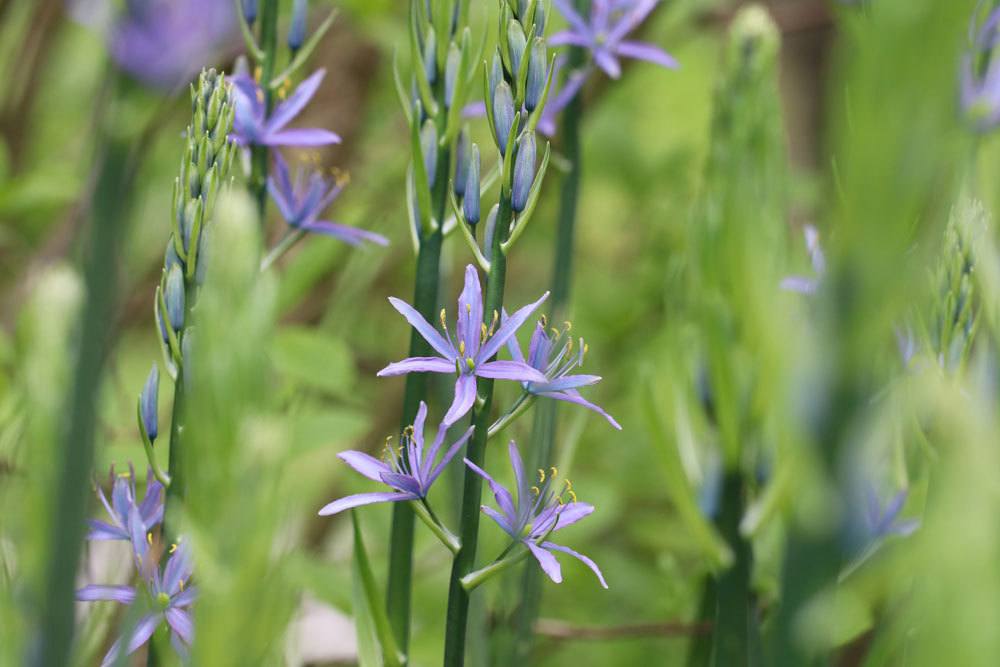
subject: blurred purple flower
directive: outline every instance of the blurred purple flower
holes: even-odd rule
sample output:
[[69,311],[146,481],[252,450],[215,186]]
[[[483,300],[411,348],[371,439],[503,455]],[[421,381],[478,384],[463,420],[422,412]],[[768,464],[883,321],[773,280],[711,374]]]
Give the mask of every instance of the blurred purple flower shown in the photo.
[[820,243],[818,230],[813,225],[806,225],[803,230],[806,246],[814,272],[814,276],[791,275],[783,279],[780,284],[781,289],[797,292],[803,294],[813,294],[817,291],[819,283],[826,271],[825,257]]
[[484,378],[544,383],[549,380],[537,370],[522,361],[490,360],[548,296],[548,291],[537,301],[518,310],[494,331],[499,315],[495,312],[493,322],[489,328],[483,323],[483,298],[478,274],[474,266],[468,265],[466,269],[464,288],[459,297],[456,330],[457,346],[448,332],[443,308],[441,314],[441,325],[446,335],[444,337],[410,305],[394,297],[389,298],[390,303],[411,324],[440,356],[412,357],[389,365],[377,373],[379,377],[394,376],[414,372],[457,373],[454,399],[442,423],[449,427],[470,410],[476,398],[476,377]]
[[394,449],[387,443],[385,460],[381,461],[363,452],[350,450],[337,455],[365,477],[390,486],[394,491],[356,494],[342,498],[328,504],[318,512],[323,516],[331,515],[350,508],[382,502],[417,500],[426,497],[432,484],[473,433],[472,426],[456,441],[448,447],[440,461],[434,465],[447,431],[446,427],[439,428],[436,437],[429,450],[424,451],[424,430],[427,411],[427,405],[422,400],[412,427],[404,431],[401,447]]
[[158,627],[165,621],[169,627],[171,643],[182,658],[187,658],[193,638],[193,622],[188,609],[196,599],[197,588],[186,585],[192,574],[192,563],[189,549],[183,542],[172,549],[162,573],[151,551],[138,509],[133,505],[128,521],[131,543],[136,566],[146,594],[139,597],[137,587],[124,585],[109,586],[89,585],[77,591],[76,598],[80,601],[114,601],[126,605],[143,604],[142,613],[128,638],[123,637],[115,642],[103,660],[102,667],[107,667],[117,661],[123,643],[127,640],[126,654],[131,654],[148,641]]
[[[584,518],[594,511],[593,505],[578,502],[569,480],[558,481],[557,471],[554,467],[549,471],[539,470],[539,486],[529,486],[525,477],[522,460],[515,443],[511,441],[509,445],[509,456],[516,483],[516,497],[487,473],[468,459],[464,459],[466,464],[489,484],[500,511],[484,505],[480,509],[515,541],[525,545],[538,562],[542,569],[554,583],[562,582],[561,567],[552,552],[562,552],[577,558],[593,571],[604,588],[608,587],[599,567],[588,557],[569,548],[546,540],[551,534]],[[569,497],[570,502],[564,502],[563,497]]]
[[[547,379],[546,383],[528,382],[521,383],[526,391],[537,396],[542,396],[577,404],[600,414],[615,428],[621,430],[619,423],[609,414],[599,406],[588,401],[580,395],[578,388],[598,383],[601,379],[599,375],[569,374],[575,369],[581,366],[588,348],[581,337],[575,352],[572,338],[568,336],[569,328],[562,332],[553,330],[551,337],[546,330],[546,323],[544,318],[538,322],[530,340],[527,360],[524,356],[515,336],[511,337],[507,344],[511,357],[516,361],[524,362],[544,374]],[[553,354],[557,347],[559,352]]]
[[266,114],[263,88],[247,73],[236,74],[230,79],[234,85],[236,103],[233,133],[233,140],[241,146],[257,145],[302,147],[312,147],[340,143],[341,139],[337,134],[321,128],[285,128],[302,111],[316,93],[325,75],[325,69],[320,69],[302,82],[286,99],[275,106],[270,115]]
[[291,227],[334,237],[352,245],[359,245],[366,240],[383,246],[388,245],[388,239],[378,234],[334,222],[318,219],[323,212],[339,195],[342,189],[339,183],[329,181],[317,172],[306,174],[300,169],[292,180],[287,163],[276,150],[273,175],[268,178],[267,187],[282,216]]
[[593,0],[589,17],[586,21],[574,8],[570,0],[554,0],[555,6],[569,23],[570,29],[555,34],[547,40],[550,46],[573,45],[589,50],[596,65],[612,78],[616,79],[621,75],[620,57],[644,60],[667,68],[678,68],[678,63],[673,57],[655,45],[628,40],[624,38],[639,26],[658,4],[659,0]]
[[163,520],[163,485],[153,478],[152,471],[147,472],[146,490],[142,502],[138,504],[136,491],[134,470],[131,466],[128,475],[114,476],[110,504],[102,489],[98,486],[97,495],[112,521],[108,522],[93,519],[89,520],[90,530],[86,539],[95,540],[129,540],[131,536],[129,522],[133,508],[138,510],[136,515],[141,523],[139,528],[144,534]]
[[110,0],[70,0],[69,13],[79,22],[107,35],[110,52],[117,65],[147,85],[163,89],[171,89],[187,82],[203,67],[211,64],[226,50],[234,44],[237,23],[233,3],[228,0],[127,0],[123,11],[116,16]]
[[866,519],[869,535],[872,540],[881,540],[891,535],[908,536],[918,529],[920,524],[918,520],[912,519],[897,520],[908,494],[908,490],[904,489],[895,494],[883,508],[875,489],[870,484],[867,488]]
[[1000,7],[991,11],[981,25],[977,25],[977,20],[982,14],[977,6],[969,28],[970,47],[962,61],[961,76],[960,99],[963,110],[977,130],[983,132],[993,130],[1000,122],[1000,61],[992,53],[1000,40]]

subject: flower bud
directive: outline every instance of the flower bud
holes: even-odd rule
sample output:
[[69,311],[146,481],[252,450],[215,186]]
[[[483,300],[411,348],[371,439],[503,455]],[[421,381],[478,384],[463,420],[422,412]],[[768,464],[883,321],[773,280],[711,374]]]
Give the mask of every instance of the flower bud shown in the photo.
[[547,70],[546,63],[547,57],[545,41],[537,38],[532,45],[528,67],[527,79],[525,95],[525,108],[530,113],[537,107],[541,99],[547,80]]
[[424,122],[421,129],[420,136],[421,149],[429,187],[433,189],[436,178],[437,154],[437,146],[438,138],[436,125],[433,120],[429,119]]
[[183,247],[186,253],[190,252],[192,236],[196,222],[200,222],[203,211],[202,200],[199,196],[198,198],[190,200],[186,203],[182,214],[181,227]]
[[509,23],[507,34],[508,47],[510,56],[512,71],[512,75],[516,78],[519,71],[521,63],[526,47],[526,37],[521,24],[512,18]]
[[471,226],[475,226],[480,220],[480,153],[477,145],[473,143],[468,162],[465,189],[465,196],[463,200],[463,214],[466,220]]
[[546,2],[540,0],[537,4],[534,19],[534,24],[536,28],[535,33],[537,35],[543,35],[545,28],[547,18],[545,13],[546,9],[545,8]]
[[512,209],[519,213],[524,210],[535,177],[536,144],[533,131],[524,134],[518,142],[518,148],[515,160],[512,189]]
[[159,376],[158,367],[154,361],[140,396],[140,414],[144,431],[151,442],[156,440],[158,433],[158,390]]
[[258,9],[258,0],[241,0],[241,4],[244,18],[249,25],[253,25],[257,17]]
[[468,128],[465,125],[460,132],[456,141],[455,156],[456,171],[453,186],[454,194],[460,199],[464,196],[468,170],[469,148],[470,149]]
[[499,52],[495,51],[488,74],[488,79],[489,89],[491,100],[495,94],[496,89],[500,82],[503,81],[503,70],[501,58]]
[[484,247],[487,255],[491,254],[494,233],[495,233],[496,224],[498,213],[498,204],[494,204],[489,213],[486,222],[484,234]]
[[294,53],[301,47],[305,40],[306,28],[306,23],[308,11],[308,0],[294,0],[292,18],[287,40],[288,47]]
[[175,265],[183,268],[183,264],[176,252],[175,243],[173,237],[171,237],[168,242],[165,252],[164,259],[164,270],[169,271]]
[[430,27],[425,37],[424,46],[422,57],[427,81],[431,85],[435,85],[437,74],[436,49],[436,36],[433,27]]
[[168,271],[164,296],[169,324],[174,331],[179,331],[183,328],[185,311],[185,289],[183,275],[179,266],[175,265]]
[[498,85],[494,94],[493,105],[494,127],[498,144],[501,154],[506,154],[508,136],[513,125],[515,113],[513,96],[509,84],[505,81],[501,81]]
[[447,57],[445,75],[445,104],[447,108],[450,108],[453,102],[456,81],[459,73],[458,71],[461,60],[461,54],[456,45],[452,43],[449,48],[449,52]]

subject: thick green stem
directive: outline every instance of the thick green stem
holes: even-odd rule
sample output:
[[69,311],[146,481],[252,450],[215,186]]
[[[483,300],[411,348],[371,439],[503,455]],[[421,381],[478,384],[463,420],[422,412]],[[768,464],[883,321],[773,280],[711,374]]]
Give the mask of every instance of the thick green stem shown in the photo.
[[726,473],[723,486],[721,512],[719,518],[719,527],[735,557],[733,565],[719,576],[714,617],[711,665],[721,667],[748,665],[751,657],[750,643],[751,629],[754,622],[750,584],[752,558],[751,545],[740,533],[739,525],[744,512],[744,487],[743,476],[737,468]]
[[[469,593],[462,585],[462,578],[474,568],[478,538],[482,478],[467,468],[464,474],[459,536],[462,546],[454,560],[451,574],[446,622],[446,632],[444,662],[445,667],[458,667],[464,663],[465,645],[469,600]],[[507,264],[505,256],[500,246],[506,237],[512,218],[509,193],[502,188],[492,250],[491,271],[488,277],[484,305],[484,323],[489,326],[494,314],[502,311]],[[494,380],[479,378],[478,393],[482,403],[473,410],[472,420],[475,430],[467,449],[467,458],[481,468],[485,466],[485,451],[491,419]]]
[[[412,579],[412,557],[414,534],[414,512],[407,503],[394,503],[389,550],[389,566],[387,588],[387,609],[400,651],[407,655],[409,635]],[[427,321],[434,321],[438,302],[440,271],[440,259],[443,236],[439,226],[438,230],[422,236],[418,251],[413,306]],[[432,203],[438,220],[444,220],[451,169],[451,151],[449,147],[438,148]],[[428,376],[423,373],[410,373],[406,377],[401,425],[401,429],[413,423],[420,402],[427,396]],[[408,356],[426,356],[432,353],[430,346],[417,331],[412,330]]]
[[[274,97],[270,84],[274,74],[277,51],[277,34],[278,0],[262,0],[259,17],[260,33],[259,43],[263,56],[260,64],[260,76],[259,81],[263,91],[266,115],[270,115],[273,107]],[[252,170],[250,184],[257,202],[260,225],[264,227],[267,199],[267,180],[269,157],[268,146],[254,145],[251,151]]]
[[84,274],[86,297],[78,339],[79,344],[71,391],[68,396],[66,418],[62,432],[62,454],[58,461],[58,482],[55,487],[54,516],[48,552],[50,556],[40,612],[38,643],[32,648],[34,656],[29,663],[46,667],[60,667],[71,663],[70,655],[74,629],[74,591],[84,533],[90,473],[92,469],[96,422],[96,405],[108,344],[109,333],[113,328],[116,287],[116,267],[119,243],[124,234],[123,223],[131,196],[130,179],[135,171],[129,157],[129,142],[120,137],[112,137],[106,147],[94,193],[88,246],[85,253]]

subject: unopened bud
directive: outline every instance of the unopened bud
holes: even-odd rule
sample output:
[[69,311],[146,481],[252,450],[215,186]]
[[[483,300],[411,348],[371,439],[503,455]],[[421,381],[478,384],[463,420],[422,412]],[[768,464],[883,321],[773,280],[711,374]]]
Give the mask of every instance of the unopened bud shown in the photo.
[[421,150],[423,157],[424,165],[427,175],[429,187],[433,189],[436,178],[437,154],[437,146],[438,138],[436,125],[433,120],[429,119],[424,122],[420,135]]
[[533,132],[528,132],[522,136],[518,143],[518,148],[515,160],[512,189],[512,209],[519,213],[524,210],[535,177],[536,144]]
[[496,88],[493,99],[493,105],[494,127],[498,144],[501,154],[506,154],[508,136],[512,128],[515,114],[513,96],[509,84],[505,81],[501,81]]
[[508,26],[507,38],[512,70],[512,74],[516,77],[520,69],[521,63],[526,47],[526,37],[523,29],[521,25],[518,21],[511,19]]
[[453,187],[454,194],[460,199],[464,196],[465,192],[468,169],[469,150],[470,148],[468,128],[464,126],[459,134],[456,143],[455,154],[455,158],[456,169]]
[[154,362],[148,375],[140,396],[140,414],[145,432],[151,442],[156,440],[158,433],[158,392],[159,374],[157,364]]
[[466,220],[470,225],[475,226],[480,220],[480,153],[477,145],[473,143],[468,161],[465,189],[465,196],[463,200],[463,214]]
[[308,11],[308,0],[294,0],[292,14],[292,19],[288,35],[287,42],[289,49],[294,53],[301,47],[305,40],[306,28],[306,23]]
[[459,73],[458,69],[461,61],[461,53],[453,42],[449,48],[446,64],[445,77],[445,104],[447,108],[450,108],[453,102],[455,87]]
[[185,290],[183,274],[179,266],[175,265],[168,271],[164,296],[169,324],[174,331],[179,331],[184,327],[185,309]]
[[527,79],[525,95],[525,108],[530,113],[537,107],[541,99],[547,80],[547,54],[544,40],[536,39],[532,45],[528,67]]
[[422,57],[427,81],[432,85],[436,82],[437,72],[436,49],[436,36],[433,27],[430,27],[425,37],[424,46]]

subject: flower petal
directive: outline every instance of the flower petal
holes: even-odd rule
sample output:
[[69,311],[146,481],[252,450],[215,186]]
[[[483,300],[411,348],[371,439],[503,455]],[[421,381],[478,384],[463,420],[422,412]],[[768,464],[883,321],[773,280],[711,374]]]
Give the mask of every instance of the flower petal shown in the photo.
[[383,474],[391,472],[390,467],[383,462],[373,457],[366,453],[354,450],[347,450],[337,455],[340,459],[344,461],[359,473],[372,480],[381,483]]
[[506,360],[498,360],[479,364],[475,370],[475,374],[481,377],[494,379],[509,380],[524,382],[547,383],[548,379],[541,372],[522,362]]
[[[128,643],[127,655],[130,655],[148,641],[159,624],[163,616],[159,613],[152,613],[141,618],[136,625]],[[117,662],[119,653],[121,649],[121,638],[114,643],[102,662],[102,667],[109,667]]]
[[134,587],[127,586],[89,585],[79,589],[76,593],[76,599],[79,601],[113,601],[125,604],[130,604],[135,600],[136,592]]
[[193,604],[197,597],[198,593],[198,588],[195,586],[188,586],[183,591],[172,597],[171,602],[171,606],[178,608],[184,608]]
[[419,482],[412,476],[393,472],[387,472],[382,475],[382,482],[403,493],[409,494],[416,497],[423,497],[424,493],[420,486]]
[[567,547],[549,542],[545,542],[541,545],[547,549],[558,551],[568,554],[578,559],[590,568],[596,575],[603,588],[609,589],[601,571],[594,561],[588,557]]
[[302,81],[287,99],[277,105],[267,122],[267,127],[269,134],[279,131],[301,112],[316,93],[326,73],[325,69],[320,69]]
[[476,399],[476,375],[459,375],[456,381],[454,399],[442,421],[442,426],[447,427],[452,425],[469,412]]
[[192,643],[194,628],[190,615],[185,611],[181,609],[173,607],[169,607],[165,612],[166,621],[176,635],[187,644]]
[[328,130],[317,128],[294,128],[266,134],[259,143],[269,146],[306,147],[315,147],[341,143],[342,139],[339,135]]
[[[462,436],[451,445],[445,453],[440,462],[435,466],[433,470],[427,478],[426,484],[428,487],[432,484],[458,452],[466,443],[469,439],[474,431],[474,427],[470,426]],[[428,457],[427,461],[431,464],[432,458]],[[432,451],[436,455],[436,449]]]
[[301,226],[305,230],[339,239],[351,245],[360,246],[366,241],[382,246],[388,246],[389,242],[387,238],[379,234],[369,231],[330,221],[317,221]]
[[129,540],[129,533],[124,529],[99,520],[89,519],[88,522],[90,529],[86,537],[87,540]]
[[186,542],[181,542],[169,557],[163,573],[163,591],[172,597],[180,592],[183,584],[191,577],[193,570],[193,561],[191,553]]
[[557,560],[550,552],[530,541],[524,541],[526,545],[538,562],[545,574],[554,582],[558,584],[562,582],[561,568]]
[[529,491],[524,474],[524,468],[522,459],[514,440],[510,440],[508,446],[508,454],[512,469],[514,473],[516,486],[518,503],[524,505],[531,505],[532,499],[529,495]]
[[560,400],[580,405],[597,413],[604,417],[612,426],[618,430],[622,430],[621,425],[607,412],[599,406],[583,398],[576,390],[571,389],[566,391],[556,392],[544,392],[539,394],[558,400]]
[[393,502],[397,501],[415,499],[412,494],[395,492],[374,492],[357,494],[345,497],[332,502],[322,508],[318,514],[321,516],[327,516],[332,515],[347,509],[372,504],[384,502]]
[[592,46],[592,42],[588,37],[572,31],[562,31],[552,35],[547,41],[547,46],[554,47],[568,45],[576,46],[587,49]]
[[459,345],[464,344],[464,351],[461,356],[476,359],[481,341],[480,334],[483,321],[483,311],[482,290],[477,269],[471,264],[466,267],[465,273],[464,286],[458,300],[457,327],[457,333]]
[[480,350],[477,356],[477,363],[488,360],[494,356],[510,337],[514,335],[517,331],[531,315],[549,296],[549,292],[545,292],[539,300],[518,310],[505,321],[500,326]]
[[780,289],[795,292],[802,294],[809,295],[816,293],[818,286],[818,281],[814,278],[796,275],[794,276],[789,276],[783,279],[780,284]]
[[417,330],[433,349],[447,359],[454,360],[457,356],[457,352],[449,342],[414,308],[409,304],[395,297],[389,297],[389,302],[407,321],[411,326]]
[[621,74],[620,64],[613,54],[604,49],[599,49],[594,54],[594,61],[607,75],[613,79],[618,79]]
[[569,0],[552,0],[555,7],[563,16],[573,29],[576,32],[582,35],[591,35],[590,27],[581,15],[577,12],[575,8]]
[[438,357],[414,357],[395,362],[390,364],[377,373],[378,377],[396,376],[413,372],[431,372],[448,374],[455,373],[456,370],[454,362]]
[[502,514],[493,508],[486,505],[481,505],[481,511],[497,523],[500,528],[514,539],[519,539],[507,518]]
[[534,393],[546,393],[562,391],[592,385],[597,383],[602,379],[600,376],[583,374],[570,375],[562,376],[540,385],[532,385],[531,390]]
[[613,44],[618,42],[623,39],[626,35],[640,25],[657,5],[660,0],[637,0],[612,29],[608,32],[607,41]]
[[679,63],[673,57],[663,50],[655,45],[639,42],[623,41],[616,46],[615,51],[617,55],[645,61],[668,68],[675,69],[679,67]]
[[513,525],[513,519],[516,515],[513,499],[510,493],[504,486],[500,484],[484,470],[466,458],[463,458],[465,464],[488,483],[491,489],[501,511],[506,515],[508,525]]

